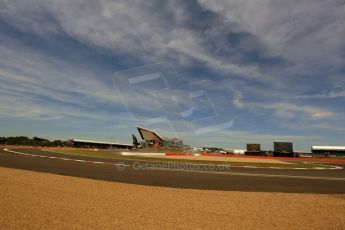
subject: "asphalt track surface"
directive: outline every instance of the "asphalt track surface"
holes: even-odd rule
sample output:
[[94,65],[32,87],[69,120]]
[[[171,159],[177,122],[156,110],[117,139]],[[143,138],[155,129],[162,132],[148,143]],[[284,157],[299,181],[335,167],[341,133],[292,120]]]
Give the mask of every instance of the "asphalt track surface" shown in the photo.
[[[156,164],[149,162],[143,162],[105,158],[70,155],[49,152],[36,149],[9,149],[15,152],[8,152],[0,149],[0,167],[4,167],[63,175],[107,181],[135,184],[143,185],[191,189],[221,190],[226,191],[278,192],[295,193],[328,194],[345,194],[345,169],[327,170],[319,170],[311,169],[305,170],[283,169],[262,169],[229,167],[231,168],[217,168],[212,171],[208,168],[203,170],[200,164],[200,169],[187,170],[179,169],[154,169],[150,166],[156,166]],[[340,166],[345,166],[344,164],[337,164]],[[28,155],[19,154],[17,153],[23,153]]]

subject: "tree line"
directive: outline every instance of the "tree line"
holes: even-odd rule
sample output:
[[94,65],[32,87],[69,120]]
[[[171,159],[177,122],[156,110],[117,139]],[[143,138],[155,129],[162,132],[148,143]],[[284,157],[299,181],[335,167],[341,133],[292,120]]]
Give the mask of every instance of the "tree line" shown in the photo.
[[28,138],[30,137],[24,136],[17,136],[13,137],[0,137],[0,145],[17,145],[36,146],[41,146],[54,147],[65,146],[69,146],[69,143],[66,141],[58,140],[50,141],[50,140],[38,137]]

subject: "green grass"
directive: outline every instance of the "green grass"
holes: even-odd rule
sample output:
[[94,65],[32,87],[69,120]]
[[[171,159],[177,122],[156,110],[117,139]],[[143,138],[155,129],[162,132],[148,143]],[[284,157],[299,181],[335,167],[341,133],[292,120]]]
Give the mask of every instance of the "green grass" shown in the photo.
[[[72,155],[88,156],[93,157],[110,158],[120,160],[128,160],[147,161],[160,163],[177,162],[183,163],[206,164],[220,165],[241,166],[247,166],[268,167],[272,167],[293,168],[297,167],[304,168],[309,168],[320,167],[319,165],[313,164],[304,164],[301,162],[293,162],[290,164],[261,163],[241,162],[216,161],[203,161],[197,160],[175,159],[168,159],[142,156],[124,156],[119,154],[119,153],[127,150],[118,150],[120,149],[112,150],[92,150],[70,149],[57,148],[55,149],[44,149],[48,151]],[[326,165],[321,167],[327,167]],[[151,151],[145,151],[148,152],[153,152]]]

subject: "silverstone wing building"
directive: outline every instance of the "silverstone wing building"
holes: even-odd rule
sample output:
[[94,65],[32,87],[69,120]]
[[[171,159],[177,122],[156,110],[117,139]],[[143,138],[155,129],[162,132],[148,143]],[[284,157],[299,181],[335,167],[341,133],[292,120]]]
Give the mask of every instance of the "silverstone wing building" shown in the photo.
[[165,147],[178,148],[182,148],[183,146],[183,141],[177,138],[172,138],[162,137],[157,133],[155,131],[151,130],[141,127],[137,127],[139,133],[143,141],[141,141],[141,147],[145,148],[150,147]]

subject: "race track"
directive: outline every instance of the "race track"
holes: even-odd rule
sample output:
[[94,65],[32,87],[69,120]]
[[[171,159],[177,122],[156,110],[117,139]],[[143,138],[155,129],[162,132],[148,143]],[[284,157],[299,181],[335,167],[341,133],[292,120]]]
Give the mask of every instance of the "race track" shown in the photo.
[[37,149],[10,149],[7,151],[0,149],[0,167],[4,167],[57,174],[62,175],[116,182],[153,186],[157,186],[190,189],[224,190],[227,191],[249,191],[272,192],[303,193],[328,194],[345,194],[345,169],[327,170],[319,170],[311,169],[305,170],[283,169],[266,169],[248,168],[230,167],[230,169],[218,170],[200,170],[154,169],[150,168],[138,169],[137,165],[146,165],[154,162],[142,162],[126,160],[124,161],[114,159],[61,154],[44,151]]

